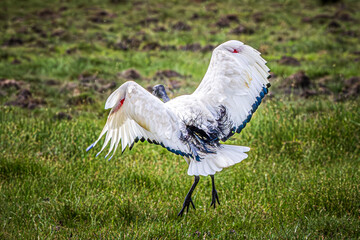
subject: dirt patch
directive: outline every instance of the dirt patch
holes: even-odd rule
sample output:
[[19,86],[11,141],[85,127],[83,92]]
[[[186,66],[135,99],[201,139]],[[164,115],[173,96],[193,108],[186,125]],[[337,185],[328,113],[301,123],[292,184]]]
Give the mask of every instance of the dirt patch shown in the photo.
[[43,9],[37,12],[36,14],[40,19],[45,20],[52,20],[59,17],[61,15],[55,11],[51,9],[47,8]]
[[229,27],[231,22],[233,22],[238,23],[239,21],[238,17],[236,17],[238,16],[234,14],[230,14],[225,16],[224,16],[219,19],[216,23],[216,27],[217,26],[221,28],[225,27]]
[[231,34],[239,35],[242,34],[253,34],[254,32],[254,30],[245,26],[241,25],[238,25],[238,26],[230,31]]
[[154,28],[153,31],[158,32],[165,32],[168,30],[163,26],[158,26]]
[[11,63],[11,64],[16,65],[21,64],[21,61],[20,60],[15,58]]
[[164,79],[165,78],[182,78],[183,76],[177,72],[172,70],[160,70],[156,72],[155,77],[156,78]]
[[112,81],[112,82],[105,84],[99,87],[97,91],[101,93],[103,93],[110,89],[112,89],[116,88],[117,84],[116,86],[116,82]]
[[13,88],[17,89],[17,90],[21,88],[21,87],[24,83],[20,81],[17,81],[13,79],[3,79],[1,80],[0,81],[0,89],[4,89]]
[[142,79],[142,77],[138,71],[134,69],[128,69],[118,74],[118,76],[123,78],[127,80],[135,80]]
[[172,90],[179,89],[183,84],[183,82],[176,80],[170,80],[169,83],[169,89]]
[[192,44],[189,44],[184,46],[180,46],[180,48],[178,49],[185,51],[191,51],[195,52],[196,51],[200,51],[202,48],[200,44],[196,43]]
[[327,22],[327,20],[332,19],[333,19],[333,16],[328,14],[320,14],[316,15],[312,17],[304,17],[302,20],[302,22],[307,23],[312,23],[317,22],[322,24]]
[[42,99],[35,99],[32,97],[32,93],[27,89],[23,89],[18,92],[16,100],[12,101],[6,103],[6,105],[18,106],[24,108],[33,109],[39,106],[46,104],[46,101]]
[[360,94],[360,77],[351,77],[345,81],[344,86],[343,93],[345,98],[355,98],[359,96]]
[[310,89],[311,83],[310,78],[306,75],[304,71],[300,71],[283,80],[285,81],[280,84],[279,88],[283,90],[285,94],[294,94],[299,95],[304,97],[308,97],[313,95],[316,93],[311,90]]
[[53,86],[60,85],[60,82],[53,79],[48,79],[50,80],[46,80],[45,83],[45,84],[49,86]]
[[155,42],[151,42],[146,44],[142,47],[143,52],[144,51],[147,51],[159,49],[161,47],[159,43]]
[[66,50],[66,53],[70,55],[75,53],[79,50],[75,47],[71,48],[70,48]]
[[296,58],[287,56],[282,56],[282,57],[278,62],[283,65],[299,66],[300,66],[300,63]]
[[95,82],[95,81],[97,78],[97,74],[85,73],[87,72],[80,74],[78,77],[78,79],[80,83],[88,83]]
[[134,37],[135,38],[132,38],[124,37],[122,40],[114,44],[113,45],[114,48],[120,50],[128,50],[130,49],[137,50],[142,42],[142,41]]
[[346,31],[342,31],[344,32],[342,34],[346,36],[353,37],[358,37],[359,36],[358,32],[350,30]]
[[285,79],[285,80],[283,83],[283,87],[290,87],[296,89],[303,88],[308,88],[310,85],[310,78],[306,75],[304,71],[300,71],[292,75]]
[[24,44],[24,41],[20,38],[16,37],[12,37],[9,39],[4,41],[2,45],[5,46],[11,46],[9,47],[16,46],[20,46]]
[[93,98],[89,95],[85,93],[83,94],[79,94],[81,95],[74,96],[68,100],[68,104],[71,105],[78,105],[89,104],[93,104],[95,102]]
[[190,19],[192,20],[196,20],[200,18],[200,15],[198,13],[194,13],[191,17]]
[[71,120],[72,118],[73,117],[69,114],[62,112],[58,112],[60,113],[55,114],[53,118],[55,120]]
[[144,19],[140,21],[139,22],[140,25],[144,25],[155,24],[159,22],[159,19],[153,17],[149,17],[149,18]]
[[331,20],[327,26],[329,29],[336,29],[341,28],[341,26],[338,22],[333,20],[332,22]]
[[99,10],[95,12],[89,17],[89,20],[94,23],[110,23],[114,21],[112,19],[117,17],[117,15],[113,13],[111,13],[105,10]]
[[165,46],[160,46],[160,50],[165,51],[170,51],[177,50],[176,46],[172,45],[163,45]]
[[206,52],[213,51],[215,47],[214,45],[208,44],[209,45],[205,45],[201,50],[202,52]]
[[51,34],[52,37],[60,37],[64,35],[65,34],[65,30],[60,28],[53,30],[53,32]]
[[328,22],[329,20],[334,21],[339,20],[337,21],[349,22],[354,21],[354,19],[351,15],[350,13],[339,10],[332,15],[328,14],[319,14],[312,17],[304,17],[302,20],[302,22],[309,23],[317,23],[324,24]]
[[190,31],[191,29],[191,27],[187,24],[181,21],[178,22],[173,25],[172,24],[172,28],[173,30],[184,31]]
[[257,12],[253,14],[252,17],[253,21],[256,23],[258,23],[263,22],[265,18],[264,19],[264,14],[261,12]]
[[228,26],[230,26],[230,21],[226,18],[221,18],[216,22],[216,26],[220,28],[230,27]]

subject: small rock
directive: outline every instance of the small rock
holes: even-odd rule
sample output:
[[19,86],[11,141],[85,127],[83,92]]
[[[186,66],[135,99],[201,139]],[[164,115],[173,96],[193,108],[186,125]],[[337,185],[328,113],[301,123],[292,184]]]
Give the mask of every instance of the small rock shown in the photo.
[[280,64],[284,65],[299,66],[300,66],[300,62],[295,58],[294,57],[282,56],[282,57],[279,61]]

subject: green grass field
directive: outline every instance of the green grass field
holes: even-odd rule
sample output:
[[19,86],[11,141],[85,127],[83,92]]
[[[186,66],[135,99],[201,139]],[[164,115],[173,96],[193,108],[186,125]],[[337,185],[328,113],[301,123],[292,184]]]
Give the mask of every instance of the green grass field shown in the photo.
[[[189,1],[178,3],[174,1],[42,1],[38,0],[22,1],[0,1],[0,138],[0,239],[268,239],[360,239],[360,136],[359,69],[360,3],[356,1],[343,1],[323,5],[318,1]],[[99,134],[109,113],[103,107],[109,94],[129,78],[123,71],[133,68],[141,75],[134,80],[146,88],[163,83],[168,89],[171,98],[194,91],[204,75],[210,60],[212,48],[230,39],[237,39],[261,51],[272,72],[270,93],[241,134],[235,135],[226,143],[252,147],[248,159],[215,175],[221,205],[211,209],[211,179],[202,176],[193,196],[196,207],[182,217],[176,217],[194,178],[187,175],[187,165],[185,160],[156,145],[140,142],[130,151],[118,152],[111,161],[104,160],[105,153],[96,158],[96,151],[84,151]],[[302,70],[311,82],[305,86],[290,77]],[[158,71],[173,70],[182,76],[164,77]],[[297,63],[281,62],[282,56],[294,57]]]

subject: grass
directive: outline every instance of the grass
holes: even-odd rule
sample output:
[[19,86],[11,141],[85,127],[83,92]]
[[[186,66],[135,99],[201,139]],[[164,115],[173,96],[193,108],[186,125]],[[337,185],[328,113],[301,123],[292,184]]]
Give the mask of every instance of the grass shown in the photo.
[[[309,23],[303,22],[301,18],[323,14],[331,15],[342,9],[340,4],[322,5],[312,1],[261,1],[243,1],[241,5],[232,1],[180,4],[162,1],[141,2],[136,6],[126,1],[115,4],[110,1],[52,1],[46,2],[32,0],[15,3],[11,1],[2,1],[0,23],[3,33],[0,37],[0,79],[14,79],[25,83],[20,87],[30,89],[33,98],[45,100],[45,103],[32,110],[4,104],[17,98],[18,88],[0,89],[0,138],[0,239],[64,238],[93,239],[101,238],[210,239],[279,239],[358,239],[360,235],[360,146],[360,105],[357,98],[335,101],[342,92],[345,80],[359,74],[356,52],[360,46],[356,37],[346,35],[342,31],[357,31],[359,2],[345,0],[342,11],[351,15],[353,21],[340,21],[341,28],[332,33],[326,26],[331,21]],[[192,43],[216,45],[229,39],[238,39],[262,51],[271,69],[277,76],[272,82],[272,97],[268,96],[242,133],[233,137],[228,143],[251,147],[248,159],[215,175],[221,205],[215,209],[211,208],[211,179],[202,177],[193,197],[197,210],[192,209],[182,218],[176,217],[193,179],[187,175],[187,163],[159,146],[139,142],[131,151],[116,154],[112,161],[106,161],[102,155],[95,159],[95,152],[86,153],[85,149],[98,135],[106,120],[107,112],[103,110],[104,101],[112,90],[100,92],[93,88],[79,83],[79,75],[84,74],[94,75],[105,84],[115,80],[117,87],[125,81],[118,73],[129,68],[135,68],[144,77],[138,82],[145,87],[160,83],[170,86],[169,81],[153,77],[158,70],[172,69],[187,77],[177,79],[182,87],[171,90],[171,97],[193,92],[206,70],[212,52],[141,50],[147,43],[154,42],[177,47]],[[307,98],[285,94],[280,87],[286,77],[303,69],[316,87],[321,78],[328,77],[331,81],[326,85],[330,93]],[[214,24],[223,16],[236,13],[241,23],[256,30],[253,34],[233,35],[228,32],[239,24],[231,22],[229,27],[219,28]],[[136,37],[143,31],[139,50],[122,51],[115,48],[115,44],[126,36]],[[107,23],[97,23],[89,20],[100,8],[116,16],[106,18]],[[296,57],[301,62],[300,66],[281,65],[277,62],[283,55]],[[193,28],[189,31],[172,31],[171,26],[181,19]],[[138,24],[145,17],[156,17],[160,23]],[[60,111],[72,115],[72,120],[60,120],[55,117]],[[265,21],[255,22],[252,15],[260,11]],[[8,46],[11,38],[22,39],[22,44]],[[152,29],[159,25],[164,26],[168,31],[158,33]],[[73,105],[76,98],[94,100]],[[76,85],[76,90],[65,88],[70,82]],[[49,79],[57,81],[57,85],[45,84]],[[190,20],[195,12],[201,17],[196,20]],[[64,31],[60,36],[53,33],[60,29]],[[16,59],[20,60],[19,64],[12,63]]]

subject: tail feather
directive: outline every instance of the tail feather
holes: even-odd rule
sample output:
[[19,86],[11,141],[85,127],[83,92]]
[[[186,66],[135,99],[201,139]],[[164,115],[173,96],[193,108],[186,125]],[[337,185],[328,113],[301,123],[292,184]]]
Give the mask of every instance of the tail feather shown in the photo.
[[190,160],[188,171],[188,175],[206,176],[215,174],[215,173],[220,171],[224,168],[226,168],[238,163],[247,158],[248,155],[244,152],[248,152],[251,148],[241,146],[227,145],[222,145],[221,149],[218,150],[216,154],[208,154],[204,157],[200,161]]

